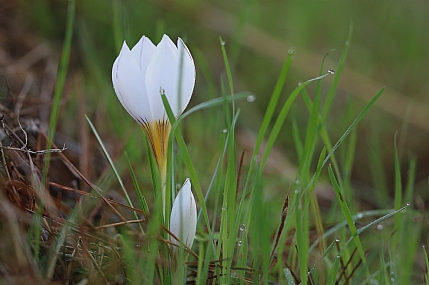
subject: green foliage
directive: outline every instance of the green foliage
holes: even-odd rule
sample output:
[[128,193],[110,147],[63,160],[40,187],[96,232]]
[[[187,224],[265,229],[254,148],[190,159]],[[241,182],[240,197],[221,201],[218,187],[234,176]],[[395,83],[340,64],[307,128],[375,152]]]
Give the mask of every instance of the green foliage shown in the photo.
[[[343,92],[353,93],[340,85],[346,70],[346,60],[353,52],[352,37],[361,23],[351,25],[335,70],[326,71],[326,60],[334,56],[331,51],[322,59],[319,74],[308,77],[293,71],[301,48],[284,51],[282,69],[278,72],[271,64],[265,73],[263,68],[252,68],[255,84],[267,84],[272,92],[266,97],[260,92],[240,92],[244,80],[239,76],[250,71],[241,69],[244,63],[241,44],[248,39],[246,21],[259,22],[253,16],[258,4],[251,3],[242,11],[232,44],[220,38],[220,44],[209,36],[200,40],[215,43],[213,49],[200,49],[195,39],[202,29],[182,22],[193,9],[205,11],[205,4],[177,4],[174,11],[160,4],[148,12],[146,4],[115,1],[110,6],[100,1],[80,3],[70,0],[63,47],[51,109],[47,149],[51,148],[57,126],[61,124],[62,117],[76,115],[61,106],[74,40],[85,78],[82,83],[88,109],[87,122],[102,156],[95,182],[85,181],[90,189],[79,198],[58,221],[58,230],[50,232],[50,242],[39,239],[47,230],[44,208],[35,211],[28,232],[12,227],[10,231],[27,235],[24,242],[30,250],[31,264],[42,280],[50,280],[72,284],[208,284],[404,284],[429,281],[427,247],[420,248],[427,226],[423,222],[428,214],[418,211],[420,196],[415,195],[418,163],[415,155],[404,156],[405,138],[383,141],[372,128],[368,151],[361,154],[362,134],[358,128],[381,98],[385,88],[377,89],[363,105],[349,96],[341,98]],[[165,32],[187,38],[197,66],[197,84],[192,104],[184,114],[175,119],[164,94],[162,98],[172,127],[168,147],[166,216],[162,214],[161,180],[158,168],[142,132],[122,108],[111,87],[109,69],[124,40],[134,41],[142,34],[142,25],[144,33],[156,41]],[[169,217],[177,187],[186,177],[190,177],[199,209],[197,237],[191,250],[183,246],[173,255],[169,241]],[[362,157],[368,158],[367,189],[355,183],[353,173]],[[270,167],[291,154],[293,177],[282,174],[288,166],[281,165],[280,171],[272,171]],[[391,147],[393,176],[388,177],[383,153],[386,143]],[[48,34],[52,19],[34,15],[39,28]],[[48,183],[51,154],[47,153],[43,170],[44,183]],[[86,14],[94,9],[104,11],[108,16],[95,15],[89,21]],[[216,58],[217,66],[222,72],[219,79],[212,69],[212,57]],[[40,15],[49,15],[49,7],[39,4]],[[361,196],[363,191],[370,192],[371,205]],[[148,19],[142,24],[138,24],[139,11]],[[423,263],[427,266],[425,272],[415,269]],[[245,60],[250,63],[259,59],[249,56]],[[342,101],[345,107],[338,111],[338,101]],[[404,123],[401,134],[406,133],[408,124]],[[10,218],[5,225],[13,224],[17,220]],[[327,205],[323,203],[324,194],[329,197]],[[101,32],[104,26],[112,33]],[[2,227],[2,235],[10,232]],[[244,86],[254,87],[253,82]]]

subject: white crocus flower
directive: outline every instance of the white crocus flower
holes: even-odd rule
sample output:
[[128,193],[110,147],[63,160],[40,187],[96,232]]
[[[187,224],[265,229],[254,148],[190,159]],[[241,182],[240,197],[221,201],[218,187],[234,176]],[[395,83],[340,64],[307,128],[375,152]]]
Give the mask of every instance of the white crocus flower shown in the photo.
[[174,244],[179,245],[179,241],[188,247],[191,248],[194,240],[196,231],[197,215],[197,210],[195,200],[191,190],[191,183],[189,179],[187,179],[178,194],[173,204],[170,221],[170,232],[180,240],[178,241],[173,237],[171,237],[171,240]]
[[162,186],[163,213],[165,213],[165,188],[168,139],[171,128],[161,96],[164,93],[176,118],[184,111],[190,100],[195,85],[195,66],[192,56],[183,41],[179,38],[176,46],[167,35],[163,35],[161,42],[156,46],[145,36],[130,50],[126,43],[124,42],[120,53],[113,64],[112,73],[113,86],[117,96],[126,110],[139,124],[148,137],[151,149],[160,170]]
[[125,41],[120,52],[113,65],[112,72],[112,78],[114,89],[121,103],[128,112],[141,126],[143,130],[147,135],[155,158],[160,168],[165,167],[168,138],[171,126],[168,120],[161,96],[161,92],[165,94],[176,118],[181,114],[189,103],[195,85],[195,66],[192,56],[183,41],[179,38],[176,46],[167,35],[163,35],[161,42],[156,46],[145,36],[130,50]]

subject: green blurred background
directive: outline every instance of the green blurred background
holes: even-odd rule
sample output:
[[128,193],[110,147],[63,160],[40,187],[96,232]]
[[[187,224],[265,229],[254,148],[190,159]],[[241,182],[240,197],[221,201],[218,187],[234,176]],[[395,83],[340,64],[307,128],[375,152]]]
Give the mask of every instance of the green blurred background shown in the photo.
[[[387,87],[381,98],[359,125],[355,162],[352,178],[358,196],[371,205],[372,192],[379,187],[393,194],[394,172],[394,137],[396,132],[404,182],[407,174],[409,156],[418,156],[416,195],[428,201],[427,175],[429,167],[429,71],[429,42],[428,25],[429,5],[424,1],[244,1],[154,0],[150,1],[126,0],[77,0],[76,15],[68,85],[65,90],[70,101],[61,108],[59,129],[70,137],[78,137],[75,121],[80,99],[86,101],[86,113],[91,116],[104,139],[113,136],[112,145],[124,136],[136,140],[131,157],[140,157],[144,152],[137,147],[142,144],[141,133],[134,134],[137,127],[121,107],[114,94],[110,79],[111,67],[124,39],[131,48],[145,34],[156,44],[166,32],[173,40],[179,36],[184,38],[194,57],[197,69],[197,80],[191,106],[221,95],[220,84],[224,69],[219,36],[224,40],[232,67],[235,91],[251,91],[256,97],[255,103],[240,102],[241,114],[238,124],[240,148],[252,144],[252,134],[258,130],[267,104],[288,50],[294,49],[296,54],[283,96],[282,103],[299,82],[318,76],[323,57],[332,49],[325,63],[325,69],[336,69],[351,24],[354,30],[350,49],[333,107],[328,117],[327,127],[333,141],[337,140],[361,109],[383,86]],[[9,1],[8,6],[16,22],[15,31],[35,34],[40,41],[54,45],[53,57],[61,52],[67,9],[67,1]],[[201,152],[218,148],[218,138],[223,128],[223,116],[218,109],[206,111],[185,122],[185,131],[191,152],[207,159],[196,162],[200,169],[207,169],[207,180],[213,168],[214,154]],[[285,162],[273,170],[273,174],[278,175],[285,172],[284,167],[291,168],[288,179],[293,179],[293,166],[297,163],[292,139],[291,123],[293,116],[304,134],[308,113],[300,98],[294,108],[294,115],[289,117],[277,144],[278,155],[276,159]],[[328,91],[332,76],[323,80],[323,96]],[[211,118],[212,127],[207,128],[207,117]],[[81,76],[76,84],[76,73]],[[108,115],[117,112],[117,118]],[[307,89],[312,94],[314,87]]]

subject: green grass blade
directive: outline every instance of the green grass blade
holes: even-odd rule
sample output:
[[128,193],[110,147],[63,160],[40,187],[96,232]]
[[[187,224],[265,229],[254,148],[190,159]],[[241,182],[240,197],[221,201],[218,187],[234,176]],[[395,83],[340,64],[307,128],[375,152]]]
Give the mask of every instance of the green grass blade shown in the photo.
[[336,279],[340,264],[340,256],[338,255],[335,259],[334,263],[331,269],[330,275],[328,280],[327,285],[336,285]]
[[285,278],[286,278],[287,284],[288,285],[295,285],[296,283],[295,284],[294,278],[289,268],[284,268],[283,270]]
[[[224,61],[225,67],[228,83],[230,94],[231,97],[235,96],[234,95],[234,89],[233,84],[231,71],[227,55],[225,48],[225,42],[220,37],[221,48],[222,54]],[[232,113],[234,116],[235,112],[235,103],[233,99],[232,104]]]
[[426,271],[424,275],[425,277],[425,284],[428,285],[429,285],[429,260],[427,251],[425,246],[423,246],[422,249],[423,249],[425,264]]
[[[397,133],[395,133],[394,142],[394,146],[395,168],[395,188],[394,205],[395,209],[399,209],[401,207],[402,201],[402,183],[400,165],[399,156],[397,146]],[[400,215],[395,217],[395,222],[394,224],[396,229],[398,229],[401,223],[401,219],[402,217]],[[393,235],[393,248],[396,248],[397,243],[398,239],[398,234]]]
[[[57,123],[61,100],[63,90],[66,78],[69,62],[69,61],[73,31],[73,28],[75,16],[75,9],[76,5],[75,0],[69,0],[68,4],[67,13],[67,18],[64,42],[60,61],[57,74],[57,77],[52,104],[49,125],[48,134],[48,138],[47,142],[46,149],[51,149],[56,127]],[[50,152],[47,152],[45,156],[43,171],[43,184],[46,184],[50,161]]]
[[266,146],[264,152],[262,156],[260,167],[260,171],[262,171],[270,153],[279,134],[284,122],[287,115],[293,103],[301,91],[303,89],[309,84],[314,81],[320,80],[329,74],[324,75],[310,79],[302,83],[299,83],[297,88],[293,91],[283,106],[279,113],[275,122],[272,130],[267,140]]
[[[129,171],[135,188],[138,198],[140,202],[141,208],[143,210],[145,218],[149,218],[148,217],[150,214],[149,208],[148,206],[145,198],[141,191],[140,187],[138,183],[134,172],[130,161],[128,156],[126,152],[125,155]],[[148,151],[150,152],[149,148],[148,146]]]
[[171,134],[173,134],[176,139],[180,151],[183,157],[184,162],[189,172],[192,184],[195,190],[195,193],[202,209],[203,216],[204,216],[207,228],[209,233],[211,233],[211,229],[208,214],[201,187],[196,171],[191,159],[181,132],[177,130],[176,118],[175,118],[170,106],[168,100],[164,94],[162,96],[163,103],[165,108],[172,127],[170,136],[170,140],[173,139]]
[[298,124],[296,120],[295,113],[295,109],[293,109],[292,112],[292,135],[295,148],[298,158],[301,158],[303,155],[303,149],[304,147],[300,137],[300,133]]
[[[294,57],[295,53],[294,51],[290,50],[281,71],[275,87],[273,92],[271,96],[260,127],[254,148],[252,158],[259,154],[259,150],[269,126],[277,105],[282,91],[286,80],[287,75]],[[254,170],[255,162],[253,158],[250,163],[249,169],[247,177],[246,182],[242,196],[243,200],[247,192],[247,186],[250,180],[251,174]]]
[[[91,121],[87,116],[85,116],[89,125],[95,136],[108,162],[111,167],[118,182],[123,192],[129,206],[134,208],[134,206],[131,200],[119,174],[106,148],[105,147],[103,142],[97,131]],[[133,211],[132,212],[136,220],[138,220],[137,212]],[[143,229],[139,223],[139,227],[142,232],[144,232]]]
[[[383,87],[368,103],[363,109],[352,123],[332,148],[331,150],[326,157],[323,163],[323,167],[327,163],[336,150],[342,143],[351,132],[354,128],[356,126],[366,113],[375,103],[381,95],[385,89],[385,87]],[[314,174],[311,180],[312,181],[313,181],[315,177]]]
[[343,196],[342,192],[338,183],[336,179],[331,166],[329,166],[328,171],[329,177],[333,186],[343,214],[347,222],[350,231],[356,246],[364,267],[365,267],[367,272],[368,280],[369,282],[369,270],[367,264],[366,259],[361,242],[359,236],[356,226],[351,214],[348,206]]

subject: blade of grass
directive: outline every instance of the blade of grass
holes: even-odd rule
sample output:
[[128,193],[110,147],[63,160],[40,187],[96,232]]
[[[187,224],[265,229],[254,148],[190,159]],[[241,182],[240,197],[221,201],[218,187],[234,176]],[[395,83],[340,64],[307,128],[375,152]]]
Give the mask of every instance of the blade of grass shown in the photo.
[[180,151],[183,157],[184,162],[189,172],[190,177],[203,213],[208,231],[211,234],[211,229],[208,214],[201,187],[200,183],[188,151],[185,142],[181,133],[177,128],[176,119],[173,113],[169,104],[168,100],[164,94],[162,96],[163,103],[168,117],[172,126],[169,140],[173,139],[172,133],[176,139]]
[[[278,115],[271,132],[267,140],[266,144],[261,160],[260,164],[258,167],[258,171],[255,177],[255,182],[260,179],[261,179],[263,170],[266,163],[269,155],[280,132],[286,117],[294,101],[301,91],[305,87],[312,82],[319,80],[329,75],[331,73],[327,73],[327,74],[310,79],[304,82],[299,84],[291,94],[284,104],[279,114]],[[250,203],[253,204],[254,202],[254,187],[252,187],[252,191],[250,191]],[[250,210],[247,214],[247,220],[246,225],[249,226],[250,224],[251,215],[252,211]],[[242,213],[239,207],[238,216]],[[295,206],[295,203],[291,204]],[[241,197],[244,199],[244,196]]]
[[327,285],[336,285],[337,283],[336,281],[337,275],[339,268],[340,264],[340,260],[341,260],[339,255],[338,254],[336,258],[330,272],[330,276],[328,280]]
[[425,280],[425,284],[428,285],[429,285],[429,260],[427,251],[425,246],[422,246],[422,248],[424,255],[425,265],[426,271],[424,275]]
[[[46,149],[51,149],[57,123],[61,100],[63,90],[67,73],[69,61],[71,46],[73,32],[73,28],[75,16],[75,7],[76,5],[75,0],[69,0],[68,3],[67,14],[67,18],[63,48],[59,65],[53,99],[50,117],[48,134],[48,138],[47,142]],[[50,161],[50,152],[47,152],[45,156],[44,162],[42,184],[46,185]]]
[[[122,190],[127,201],[128,205],[134,208],[133,204],[119,174],[106,148],[105,147],[103,142],[97,131],[91,121],[87,116],[85,116],[89,125],[95,136],[108,162],[111,167],[118,182]],[[137,221],[139,219],[136,212],[132,210],[132,213],[134,216]],[[144,233],[144,231],[140,224],[139,223],[139,227],[142,233]]]
[[[395,168],[395,184],[394,205],[395,209],[399,209],[401,207],[402,201],[402,183],[400,165],[399,156],[397,146],[397,133],[396,131],[394,138],[394,150],[395,164],[394,162]],[[403,218],[399,215],[395,216],[395,220],[394,225],[396,230],[398,230],[401,223],[401,218]],[[393,248],[397,248],[396,247],[398,240],[398,233],[396,233],[393,237],[392,244]]]
[[[232,98],[233,99],[234,95],[234,89],[233,84],[231,71],[225,48],[225,41],[220,37],[221,48],[222,54],[224,61],[226,74],[227,76],[230,95]],[[235,103],[232,99],[232,116],[235,116]]]
[[[75,0],[69,0],[67,8],[67,17],[63,47],[60,62],[58,68],[57,76],[52,105],[49,124],[48,137],[46,144],[46,148],[47,150],[51,149],[55,132],[60,106],[62,93],[64,86],[68,68],[72,37],[73,33],[73,27],[75,16],[75,7],[76,5]],[[42,175],[42,185],[46,187],[48,177],[51,153],[49,151],[45,154]],[[35,259],[38,260],[40,245],[41,227],[37,226],[34,231],[35,251]],[[36,213],[38,215],[42,215],[42,205]],[[36,218],[36,220],[40,220],[40,218]],[[50,272],[48,272],[49,277]]]
[[[342,143],[345,139],[359,122],[370,108],[372,107],[384,91],[386,87],[383,87],[368,103],[363,109],[352,123],[339,139],[334,146],[329,152],[324,161],[322,165],[322,168],[327,163],[336,150]],[[315,176],[314,174],[310,181],[311,182],[314,180]]]
[[[127,153],[125,153],[125,155],[129,171],[135,188],[138,198],[140,202],[141,208],[143,210],[145,218],[147,219],[150,214],[149,208],[147,204],[146,200],[142,193],[138,183],[134,172],[128,157]],[[150,151],[150,149],[147,145],[147,149],[149,153]],[[155,193],[157,193],[156,190]]]
[[[272,94],[263,118],[256,141],[251,160],[246,181],[243,192],[241,197],[241,201],[243,201],[245,196],[247,195],[248,184],[250,183],[250,179],[254,170],[255,159],[254,158],[259,154],[259,150],[269,126],[270,123],[273,116],[286,80],[289,69],[293,60],[295,54],[295,50],[289,50],[288,54],[276,83],[274,90]],[[241,207],[239,207],[237,216],[240,216],[241,211]]]
[[370,276],[368,267],[362,245],[359,236],[356,226],[351,214],[348,206],[345,200],[344,200],[342,192],[333,172],[331,165],[328,165],[328,171],[329,177],[333,186],[338,200],[340,204],[341,210],[347,222],[350,231],[356,246],[364,267],[366,271],[368,279],[367,282],[371,281],[369,280]]
[[294,285],[296,284],[294,280],[293,276],[289,268],[284,268],[283,270],[285,278],[286,278],[287,284],[288,285]]

